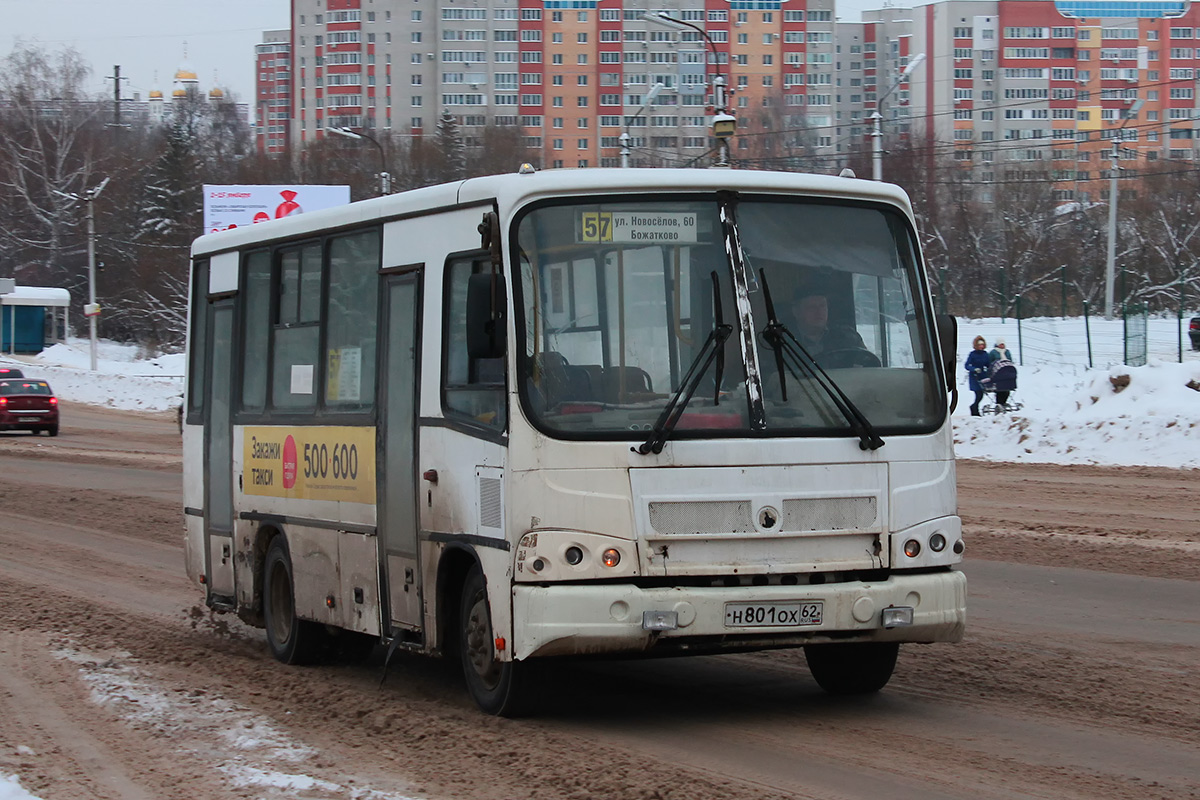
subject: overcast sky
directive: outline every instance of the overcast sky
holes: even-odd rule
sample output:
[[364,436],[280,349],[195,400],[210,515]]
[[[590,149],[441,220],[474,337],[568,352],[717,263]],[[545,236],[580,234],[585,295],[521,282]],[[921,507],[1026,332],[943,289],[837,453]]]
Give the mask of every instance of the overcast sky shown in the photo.
[[103,79],[113,74],[113,65],[121,65],[123,95],[129,97],[138,92],[144,100],[153,87],[170,93],[173,75],[185,58],[197,74],[204,89],[212,88],[214,80],[223,88],[232,89],[244,103],[254,100],[253,46],[261,41],[261,31],[289,27],[290,0],[0,0],[0,56],[8,55],[18,40],[52,50],[74,46],[92,67],[91,90],[112,93],[112,83]]

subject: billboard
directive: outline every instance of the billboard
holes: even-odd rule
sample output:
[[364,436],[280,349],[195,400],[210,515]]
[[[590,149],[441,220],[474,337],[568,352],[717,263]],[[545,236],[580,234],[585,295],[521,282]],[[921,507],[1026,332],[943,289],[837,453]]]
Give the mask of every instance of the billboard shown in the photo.
[[324,209],[350,203],[350,186],[296,184],[292,185],[204,185],[204,232],[209,233],[230,228],[241,227],[306,212]]

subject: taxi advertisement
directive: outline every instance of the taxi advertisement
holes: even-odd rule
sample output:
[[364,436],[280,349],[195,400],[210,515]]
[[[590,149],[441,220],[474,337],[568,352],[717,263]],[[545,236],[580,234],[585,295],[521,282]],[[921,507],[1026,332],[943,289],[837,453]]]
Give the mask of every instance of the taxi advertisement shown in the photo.
[[371,427],[341,427],[246,427],[244,438],[242,489],[244,494],[310,500],[330,500],[372,504],[376,502],[375,451],[376,430]]

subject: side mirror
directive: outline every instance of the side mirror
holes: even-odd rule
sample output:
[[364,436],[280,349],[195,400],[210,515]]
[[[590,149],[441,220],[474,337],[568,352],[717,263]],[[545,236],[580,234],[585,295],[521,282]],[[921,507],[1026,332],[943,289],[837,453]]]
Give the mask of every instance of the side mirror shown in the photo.
[[957,335],[957,321],[954,316],[946,314],[937,314],[935,318],[936,329],[946,382],[946,391],[951,392],[955,390],[955,378]]
[[504,275],[497,273],[472,274],[468,280],[466,304],[466,336],[468,356],[475,359],[500,358],[505,354],[506,327],[504,318],[506,287]]

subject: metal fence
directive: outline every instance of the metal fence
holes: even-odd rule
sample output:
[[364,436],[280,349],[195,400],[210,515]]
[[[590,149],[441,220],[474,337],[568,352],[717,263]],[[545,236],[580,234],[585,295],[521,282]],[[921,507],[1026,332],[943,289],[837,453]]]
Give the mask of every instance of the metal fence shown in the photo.
[[[1061,317],[959,319],[959,352],[969,352],[971,338],[982,334],[991,347],[1000,340],[1005,342],[1019,365],[1036,364],[1087,367],[1104,367],[1126,363],[1130,345],[1124,316],[1108,321],[1101,316]],[[1188,317],[1147,315],[1142,311],[1134,339],[1133,350],[1143,364],[1151,360],[1166,362],[1200,360],[1200,352],[1192,351],[1187,331]]]

